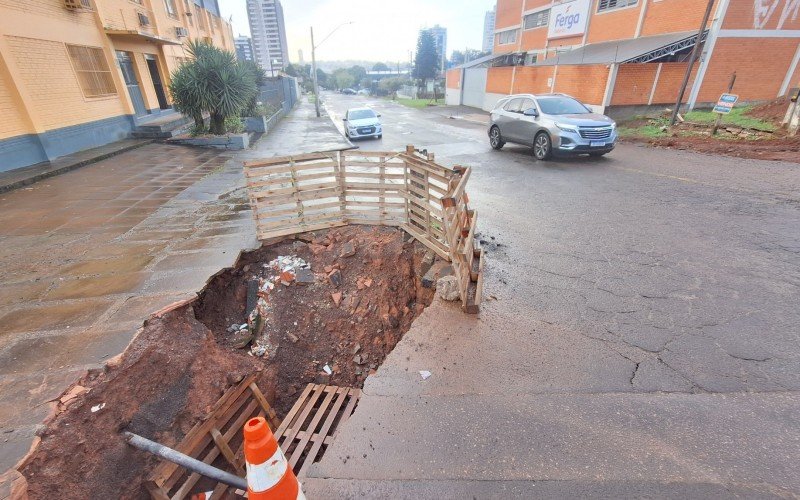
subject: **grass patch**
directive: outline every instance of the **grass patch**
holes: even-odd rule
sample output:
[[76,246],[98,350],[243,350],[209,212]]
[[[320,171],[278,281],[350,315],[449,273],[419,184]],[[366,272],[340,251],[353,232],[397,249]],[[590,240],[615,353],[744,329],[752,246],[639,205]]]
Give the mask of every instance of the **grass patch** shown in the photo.
[[440,106],[444,104],[444,99],[438,99],[434,101],[430,99],[415,99],[397,98],[395,101],[405,106],[417,109],[423,109],[430,106]]
[[622,137],[637,137],[656,138],[669,136],[667,132],[661,130],[661,125],[646,125],[639,127],[628,127],[622,126],[618,127],[618,134]]
[[[734,107],[729,114],[722,116],[722,125],[732,125],[747,128],[753,128],[762,130],[773,131],[776,129],[775,125],[769,122],[753,117],[746,115],[752,106],[742,106],[740,107]],[[718,115],[709,110],[700,111],[696,110],[685,114],[684,119],[689,122],[713,124]]]

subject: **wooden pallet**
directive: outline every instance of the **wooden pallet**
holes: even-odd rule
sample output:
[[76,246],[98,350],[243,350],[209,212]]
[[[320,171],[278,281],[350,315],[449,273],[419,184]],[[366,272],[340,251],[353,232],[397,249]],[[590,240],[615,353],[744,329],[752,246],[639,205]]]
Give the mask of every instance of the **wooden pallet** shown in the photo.
[[[224,394],[204,421],[197,424],[174,449],[209,464],[218,462],[214,465],[245,478],[245,464],[243,450],[242,429],[246,421],[255,416],[265,416],[296,475],[300,477],[305,475],[309,466],[320,458],[332,441],[339,427],[352,415],[361,393],[359,389],[333,386],[308,384],[282,424],[255,383],[256,373],[244,379],[241,383]],[[145,485],[154,500],[176,500],[189,497],[191,493],[196,492],[201,476],[187,471],[174,463],[164,461],[153,471]],[[245,493],[221,483],[204,486],[203,491],[213,490],[212,498],[237,497]]]
[[[223,461],[222,468],[243,477],[245,473],[242,444],[242,427],[247,420],[256,416],[264,416],[273,428],[277,428],[281,422],[255,383],[258,372],[245,378],[236,386],[228,390],[214,406],[206,418],[191,429],[174,449],[208,464]],[[202,479],[199,474],[189,472],[178,465],[170,462],[162,462],[153,472],[145,484],[153,499],[162,500],[178,500],[188,497],[194,490],[196,484]],[[228,489],[225,484],[218,484],[214,487],[215,499]]]
[[297,401],[275,433],[276,437],[297,477],[305,476],[310,465],[319,459],[324,451],[332,442],[340,426],[347,421],[355,409],[361,394],[360,389],[326,385],[308,384]]

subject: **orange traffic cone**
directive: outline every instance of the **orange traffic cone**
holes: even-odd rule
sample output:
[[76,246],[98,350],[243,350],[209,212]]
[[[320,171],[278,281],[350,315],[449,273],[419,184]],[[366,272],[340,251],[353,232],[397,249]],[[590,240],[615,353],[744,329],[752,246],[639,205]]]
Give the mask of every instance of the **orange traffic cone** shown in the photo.
[[246,462],[246,468],[249,500],[306,500],[301,487],[272,433],[263,417],[258,417],[248,420],[244,427],[244,451]]

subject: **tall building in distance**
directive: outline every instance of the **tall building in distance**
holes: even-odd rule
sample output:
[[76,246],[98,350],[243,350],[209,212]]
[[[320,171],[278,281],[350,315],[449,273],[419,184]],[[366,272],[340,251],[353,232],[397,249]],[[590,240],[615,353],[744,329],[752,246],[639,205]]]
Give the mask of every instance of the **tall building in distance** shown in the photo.
[[298,61],[300,65],[304,65],[305,64],[303,51],[302,49],[298,49]]
[[483,33],[482,48],[482,52],[492,52],[494,44],[494,36],[496,13],[496,5],[492,10],[485,13]]
[[234,42],[236,53],[237,59],[241,61],[254,61],[254,54],[250,37],[243,36],[239,36],[234,38]]
[[284,69],[289,62],[283,11],[280,0],[247,0],[248,17],[252,39],[252,46],[255,60],[266,72],[272,72]]
[[441,70],[446,70],[447,54],[447,29],[437,24],[427,30],[433,35],[438,55],[440,59],[440,66]]

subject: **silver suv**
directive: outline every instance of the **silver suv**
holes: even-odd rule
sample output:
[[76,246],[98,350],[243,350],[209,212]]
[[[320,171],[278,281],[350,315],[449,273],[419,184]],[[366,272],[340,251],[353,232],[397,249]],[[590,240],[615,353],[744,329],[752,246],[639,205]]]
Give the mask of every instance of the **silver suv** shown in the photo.
[[616,123],[605,115],[594,113],[587,107],[572,97],[562,94],[548,94],[542,95],[520,94],[506,97],[500,100],[490,114],[489,138],[491,147],[498,150],[507,142],[533,147],[535,157],[540,160],[547,160],[554,155],[567,155],[588,154],[592,156],[601,156],[613,150],[617,138]]

